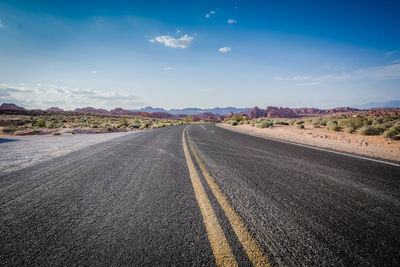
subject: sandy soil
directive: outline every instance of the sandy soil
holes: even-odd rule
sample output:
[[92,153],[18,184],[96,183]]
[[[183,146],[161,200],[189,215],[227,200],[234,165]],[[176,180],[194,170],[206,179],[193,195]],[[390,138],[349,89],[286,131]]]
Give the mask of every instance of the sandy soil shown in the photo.
[[142,131],[132,131],[130,132],[104,133],[94,134],[87,134],[63,135],[55,136],[51,135],[33,136],[0,136],[0,175],[30,166],[37,163],[81,149],[88,146],[122,136],[137,133]]
[[357,134],[351,134],[344,132],[338,132],[330,131],[324,128],[314,128],[310,125],[305,124],[305,129],[299,129],[294,126],[284,126],[278,125],[273,128],[265,128],[263,129],[247,125],[232,126],[228,124],[223,123],[217,125],[240,132],[248,133],[263,136],[286,140],[299,143],[353,153],[379,158],[400,161],[400,141],[388,139],[377,136],[364,136]]

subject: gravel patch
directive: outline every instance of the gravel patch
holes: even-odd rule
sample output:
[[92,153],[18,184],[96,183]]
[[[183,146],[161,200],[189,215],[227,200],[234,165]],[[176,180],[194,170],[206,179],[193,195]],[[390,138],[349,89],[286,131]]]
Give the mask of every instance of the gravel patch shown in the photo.
[[27,167],[74,151],[102,142],[115,138],[127,135],[138,133],[139,131],[133,132],[119,132],[113,133],[91,134],[60,135],[58,136],[22,136],[0,137],[0,175],[1,175]]

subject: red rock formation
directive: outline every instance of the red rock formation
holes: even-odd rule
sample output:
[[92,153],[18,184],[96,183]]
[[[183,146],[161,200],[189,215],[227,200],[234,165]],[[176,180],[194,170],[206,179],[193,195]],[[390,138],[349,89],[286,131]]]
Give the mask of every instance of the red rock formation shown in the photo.
[[174,115],[171,114],[166,112],[152,112],[151,115],[152,117],[157,118],[174,118]]
[[269,106],[269,107],[265,108],[268,113],[267,117],[270,118],[292,118],[297,117],[296,113],[291,109],[286,107],[287,108]]
[[263,110],[262,110],[257,107],[256,107],[252,110],[248,116],[250,118],[258,118],[262,117],[275,118],[293,118],[297,116],[295,112],[292,109],[288,108],[276,107],[270,106]]

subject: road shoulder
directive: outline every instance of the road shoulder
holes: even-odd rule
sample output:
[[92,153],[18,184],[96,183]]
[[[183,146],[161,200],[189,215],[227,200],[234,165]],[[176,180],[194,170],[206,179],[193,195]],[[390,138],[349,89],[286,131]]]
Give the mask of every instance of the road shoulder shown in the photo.
[[281,129],[261,129],[248,125],[232,126],[224,123],[216,125],[219,127],[241,133],[267,138],[285,141],[292,143],[299,144],[316,148],[331,150],[338,152],[348,153],[352,155],[371,157],[376,159],[380,159],[394,161],[398,163],[400,162],[400,142],[396,141],[395,145],[391,140],[388,144],[377,144],[368,139],[370,137],[362,137],[359,143],[345,141],[346,136],[340,134],[335,138],[328,138],[324,136],[317,137],[310,132],[312,131],[302,130],[301,134],[297,132],[291,132],[291,129],[285,130],[281,126]]

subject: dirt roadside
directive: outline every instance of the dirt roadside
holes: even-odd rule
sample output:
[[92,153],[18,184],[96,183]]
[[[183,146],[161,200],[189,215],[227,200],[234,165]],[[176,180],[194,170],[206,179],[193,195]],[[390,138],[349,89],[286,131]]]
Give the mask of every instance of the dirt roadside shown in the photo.
[[304,129],[299,129],[294,126],[286,126],[278,125],[271,128],[258,128],[247,124],[243,125],[234,126],[224,123],[218,124],[218,126],[240,132],[279,139],[305,144],[320,147],[333,149],[335,150],[373,157],[397,161],[400,161],[400,140],[392,140],[377,136],[364,136],[357,134],[352,134],[344,132],[336,132],[328,130],[324,128],[314,128],[310,125],[306,124]]

